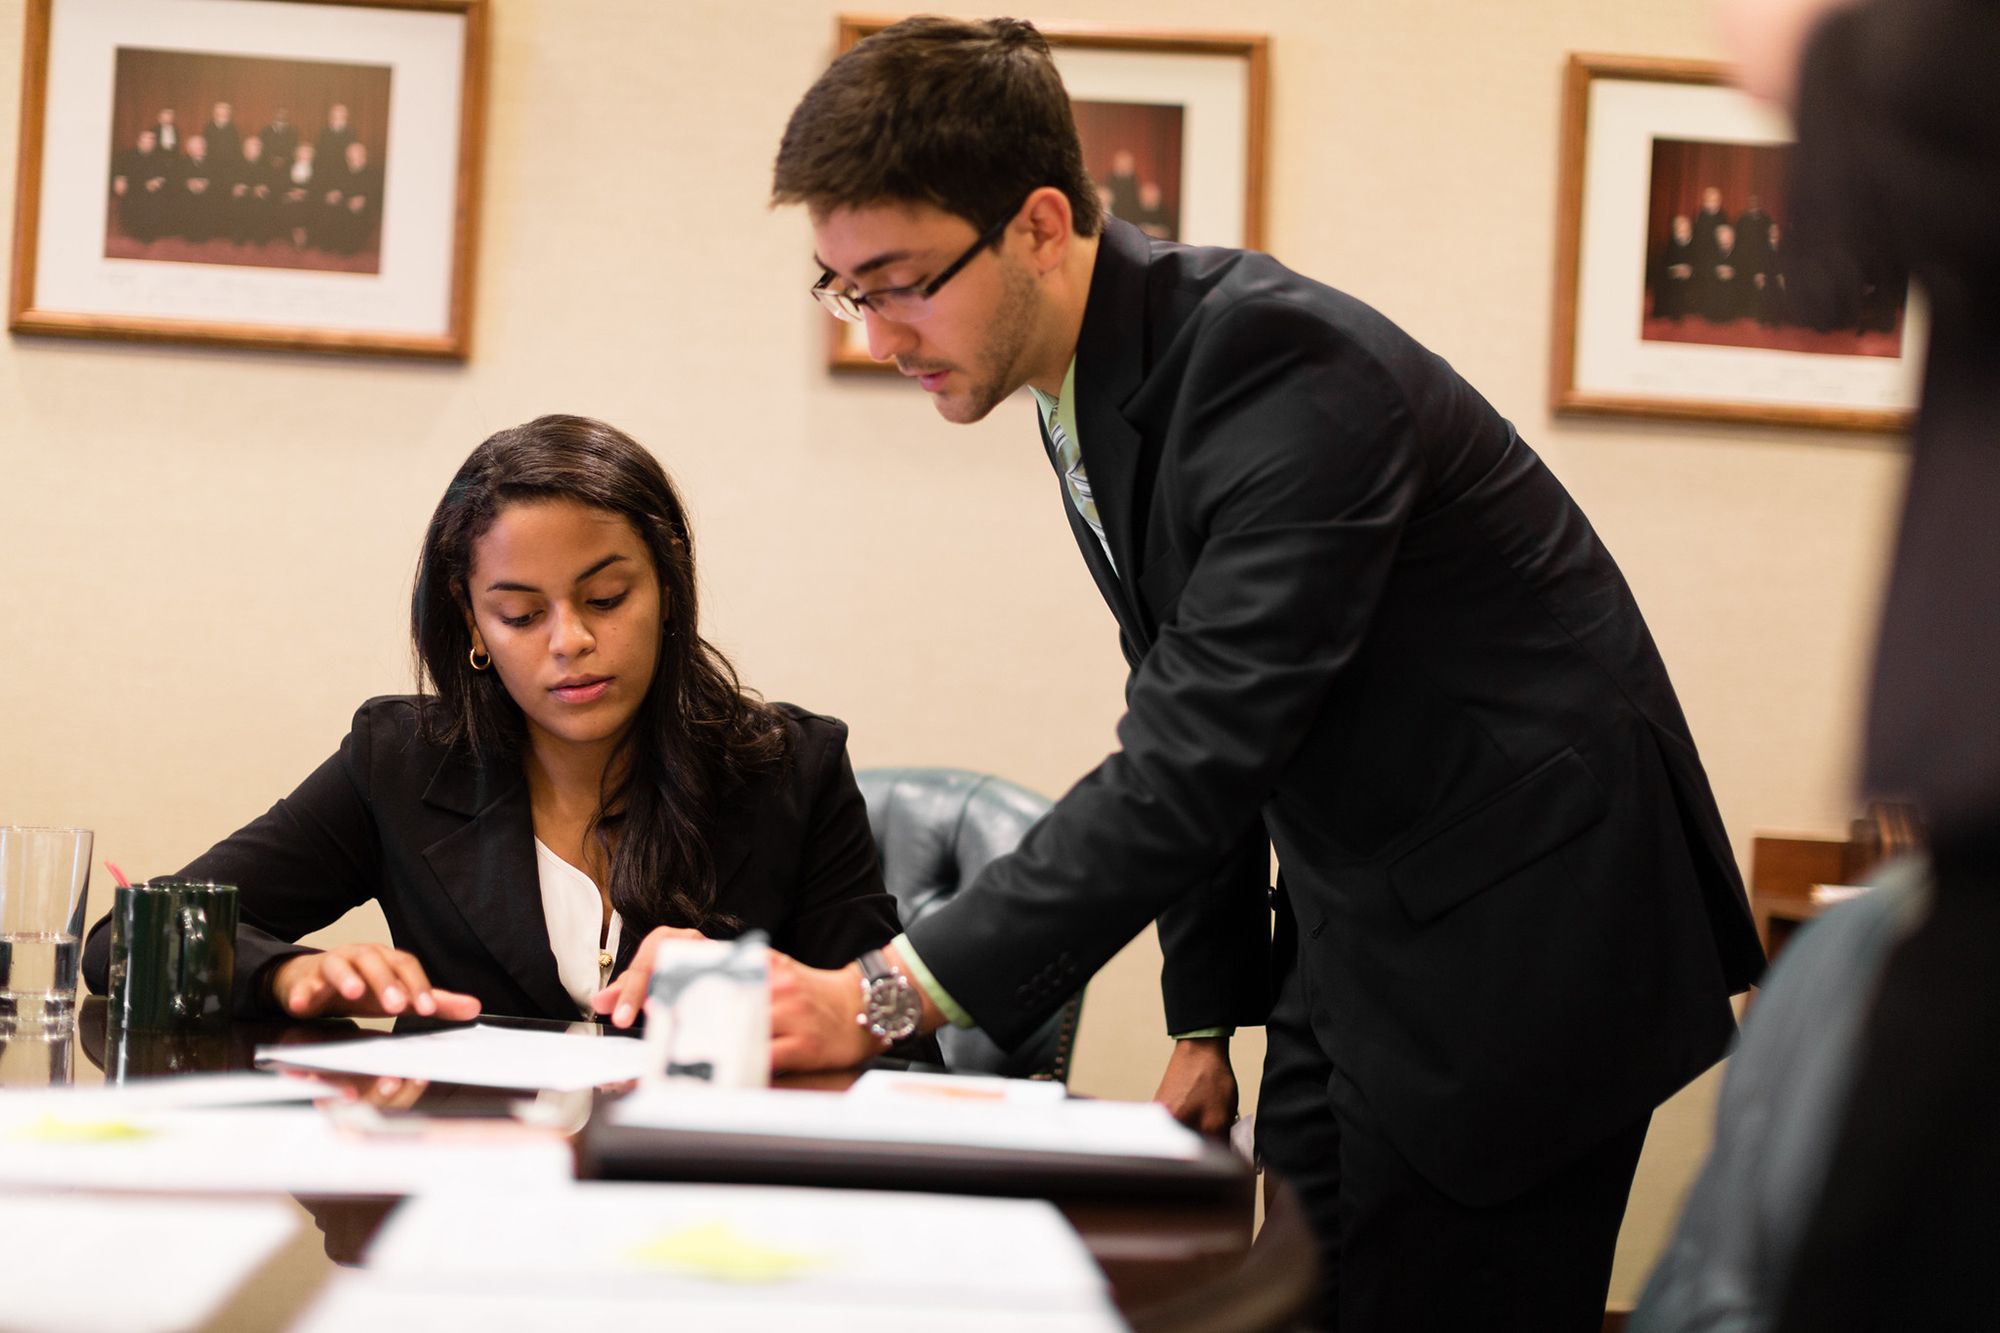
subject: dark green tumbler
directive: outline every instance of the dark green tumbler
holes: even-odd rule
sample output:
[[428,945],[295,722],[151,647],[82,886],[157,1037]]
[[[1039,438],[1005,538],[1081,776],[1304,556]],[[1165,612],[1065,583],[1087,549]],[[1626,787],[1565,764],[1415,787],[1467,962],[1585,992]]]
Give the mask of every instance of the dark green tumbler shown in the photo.
[[182,880],[155,880],[116,889],[111,926],[107,1023],[130,1030],[180,1030],[225,1026],[230,1018],[239,894],[234,886]]

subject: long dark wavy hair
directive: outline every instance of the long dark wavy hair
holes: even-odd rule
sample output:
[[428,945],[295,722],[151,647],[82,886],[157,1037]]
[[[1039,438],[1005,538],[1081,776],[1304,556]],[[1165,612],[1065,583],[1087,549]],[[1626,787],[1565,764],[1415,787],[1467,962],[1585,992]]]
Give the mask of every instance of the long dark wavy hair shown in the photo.
[[632,438],[605,423],[579,416],[549,415],[492,435],[474,450],[451,481],[428,526],[412,593],[411,629],[428,738],[488,763],[519,757],[526,735],[525,719],[495,672],[471,669],[468,586],[475,544],[510,503],[568,499],[621,516],[633,527],[651,555],[669,617],[663,625],[656,669],[631,727],[611,765],[589,833],[607,853],[612,905],[633,925],[734,926],[736,921],[713,911],[717,887],[708,836],[720,804],[749,774],[777,766],[786,758],[787,734],[779,714],[742,686],[733,665],[699,634],[693,542],[680,496],[662,465]]

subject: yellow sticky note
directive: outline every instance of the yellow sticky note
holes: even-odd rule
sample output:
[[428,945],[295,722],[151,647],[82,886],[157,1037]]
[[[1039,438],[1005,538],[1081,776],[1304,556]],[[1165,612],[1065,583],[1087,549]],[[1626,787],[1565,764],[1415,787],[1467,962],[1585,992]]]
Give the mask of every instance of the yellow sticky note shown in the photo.
[[643,1266],[667,1268],[691,1276],[717,1281],[749,1284],[782,1282],[827,1265],[830,1256],[787,1249],[758,1240],[736,1229],[730,1222],[720,1221],[687,1227],[660,1235],[626,1251],[626,1258]]
[[130,1141],[151,1137],[151,1131],[120,1121],[69,1121],[50,1115],[45,1115],[20,1128],[11,1136],[18,1141],[63,1144],[79,1144]]

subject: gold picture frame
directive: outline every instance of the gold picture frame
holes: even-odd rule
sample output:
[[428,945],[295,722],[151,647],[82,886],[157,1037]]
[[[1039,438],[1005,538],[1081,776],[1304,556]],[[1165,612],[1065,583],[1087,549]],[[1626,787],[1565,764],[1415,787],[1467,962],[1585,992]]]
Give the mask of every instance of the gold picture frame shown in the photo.
[[1704,61],[1575,53],[1567,62],[1562,124],[1550,405],[1557,414],[1649,418],[1889,432],[1906,429],[1915,403],[1924,329],[1923,310],[1906,292],[1856,288],[1852,319],[1844,324],[1795,300],[1784,239],[1791,130],[1782,115],[1729,85],[1727,66]]
[[14,333],[463,360],[469,355],[487,48],[486,0],[28,0],[9,327]]

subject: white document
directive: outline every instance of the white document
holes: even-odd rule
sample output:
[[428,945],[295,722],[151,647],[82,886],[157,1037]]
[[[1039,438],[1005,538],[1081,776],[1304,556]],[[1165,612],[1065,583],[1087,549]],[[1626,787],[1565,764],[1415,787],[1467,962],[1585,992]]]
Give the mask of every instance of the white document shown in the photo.
[[344,1271],[335,1276],[312,1307],[290,1333],[432,1333],[455,1328],[478,1329],[482,1333],[544,1333],[564,1329],[646,1329],[662,1327],[706,1333],[765,1333],[789,1327],[810,1328],[813,1333],[884,1333],[885,1326],[956,1333],[1115,1333],[1128,1327],[1110,1307],[1071,1310],[1000,1310],[929,1303],[890,1289],[850,1303],[821,1302],[810,1307],[749,1292],[696,1297],[677,1292],[668,1307],[654,1294],[494,1290],[490,1284],[465,1289],[445,1282]]
[[1067,1088],[1060,1082],[977,1075],[939,1074],[876,1069],[864,1072],[846,1093],[851,1097],[869,1098],[880,1097],[922,1104],[941,1102],[968,1102],[1022,1106],[1046,1106],[1067,1100]]
[[666,1085],[644,1087],[608,1108],[614,1124],[688,1132],[851,1140],[876,1143],[949,1145],[975,1148],[1192,1161],[1202,1156],[1205,1141],[1173,1119],[1160,1104],[1074,1099],[1039,1105],[1010,1101],[957,1100],[781,1090],[761,1091],[708,1090],[681,1093]]
[[0,1107],[15,1114],[29,1109],[70,1113],[121,1115],[135,1112],[309,1102],[334,1096],[334,1090],[309,1079],[268,1073],[240,1072],[146,1078],[127,1083],[0,1092]]
[[529,1031],[482,1024],[430,1033],[307,1045],[258,1047],[257,1060],[293,1068],[503,1088],[577,1090],[638,1079],[649,1063],[645,1043],[632,1037]]
[[[468,1291],[570,1300],[584,1293],[607,1299],[646,1298],[674,1311],[680,1327],[708,1327],[683,1318],[685,1301],[753,1301],[776,1315],[767,1327],[817,1325],[817,1313],[830,1306],[872,1307],[879,1314],[897,1302],[992,1313],[1108,1311],[1107,1280],[1071,1227],[1047,1201],[836,1189],[592,1182],[556,1187],[431,1194],[403,1202],[368,1249],[368,1273],[416,1289]],[[570,1316],[559,1327],[590,1326]]]
[[157,1333],[192,1328],[206,1322],[249,1276],[298,1231],[300,1212],[285,1201],[102,1199],[75,1196],[0,1194],[0,1318],[9,1333]]
[[112,1098],[78,1095],[70,1105],[52,1107],[47,1098],[0,1099],[0,1188],[95,1189],[206,1193],[284,1193],[314,1195],[398,1195],[428,1188],[508,1181],[526,1185],[565,1181],[573,1175],[573,1153],[559,1132],[486,1121],[377,1135],[347,1130],[319,1109],[290,1107],[165,1110],[119,1107]]

